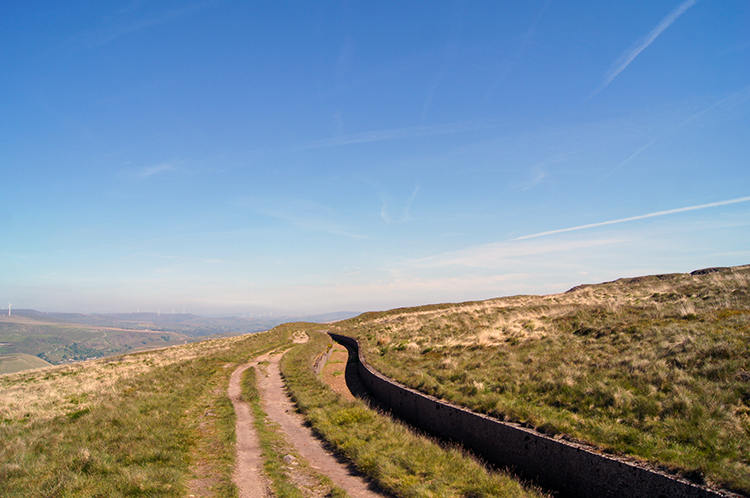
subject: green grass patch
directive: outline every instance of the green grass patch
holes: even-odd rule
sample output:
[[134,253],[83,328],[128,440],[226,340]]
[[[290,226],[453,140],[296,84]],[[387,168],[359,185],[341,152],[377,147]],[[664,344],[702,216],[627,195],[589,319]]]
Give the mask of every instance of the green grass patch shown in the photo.
[[456,447],[444,447],[430,439],[417,435],[405,426],[370,408],[362,400],[346,401],[336,394],[313,373],[311,366],[316,356],[331,344],[328,335],[312,333],[310,342],[290,350],[282,359],[281,368],[298,406],[312,425],[336,450],[353,462],[359,470],[389,492],[401,497],[524,497],[541,496],[536,491],[525,488],[516,480],[504,473],[489,472],[477,461]]

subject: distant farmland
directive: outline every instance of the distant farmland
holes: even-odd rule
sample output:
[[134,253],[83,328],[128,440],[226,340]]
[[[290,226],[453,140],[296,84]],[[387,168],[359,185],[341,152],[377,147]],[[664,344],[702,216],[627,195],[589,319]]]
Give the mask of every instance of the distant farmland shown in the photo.
[[[27,368],[36,368],[43,365],[67,363],[143,349],[150,349],[184,342],[193,337],[168,331],[139,331],[97,327],[60,321],[45,320],[18,315],[0,316],[0,359],[6,367],[6,373]],[[35,357],[42,363],[11,361],[10,357],[19,358],[18,354]],[[14,365],[17,370],[12,370],[10,365]]]

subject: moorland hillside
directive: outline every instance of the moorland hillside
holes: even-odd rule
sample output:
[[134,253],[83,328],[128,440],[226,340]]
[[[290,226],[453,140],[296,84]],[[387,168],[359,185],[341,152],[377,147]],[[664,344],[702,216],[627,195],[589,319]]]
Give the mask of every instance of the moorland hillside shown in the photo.
[[[623,279],[601,284],[579,286],[565,293],[546,296],[515,296],[478,302],[435,305],[369,313],[331,324],[289,323],[266,332],[177,345],[161,349],[0,375],[0,496],[238,496],[232,480],[236,442],[234,410],[226,392],[230,375],[239,365],[270,351],[290,351],[280,361],[287,387],[311,425],[344,457],[394,496],[540,496],[538,490],[526,488],[513,477],[487,469],[454,446],[444,447],[411,431],[360,400],[345,400],[312,373],[312,362],[332,346],[326,330],[358,338],[365,358],[382,373],[418,390],[489,415],[522,424],[553,436],[592,445],[596,450],[632,457],[703,483],[750,495],[750,266]],[[308,496],[284,459],[291,450],[274,424],[262,423],[255,428],[267,437],[264,468],[279,489],[291,490],[289,496]],[[81,333],[117,335],[103,324],[87,326]],[[311,341],[293,345],[292,337],[305,333]],[[15,360],[35,363],[31,357],[15,354]],[[66,328],[72,325],[49,321],[48,326]],[[261,403],[255,411],[263,421]],[[331,496],[344,496],[331,487]]]
[[577,286],[565,293],[545,296],[515,296],[484,301],[416,307],[366,314],[337,324],[337,332],[357,338],[368,361],[382,373],[417,390],[501,419],[517,422],[545,433],[591,444],[606,452],[632,456],[698,481],[750,494],[750,272],[750,266],[701,270],[686,274],[672,274],[627,278],[601,284]]
[[[299,455],[278,425],[267,417],[254,378],[265,375],[268,362],[258,361],[269,352],[285,353],[281,368],[297,406],[315,428],[348,461],[393,496],[490,497],[540,498],[544,495],[505,473],[490,470],[458,448],[442,446],[372,409],[360,399],[348,401],[332,391],[311,369],[315,359],[333,346],[325,325],[310,323],[290,323],[266,332],[204,341],[113,357],[0,375],[0,497],[56,496],[77,497],[103,496],[204,497],[232,498],[241,495],[234,479],[239,432],[235,430],[237,418],[227,391],[231,374],[254,359],[258,370],[247,368],[241,398],[251,403],[257,437],[265,482],[251,482],[247,485],[257,493],[267,486],[277,497],[349,497]],[[297,344],[298,337],[310,337],[308,342]],[[253,446],[243,441],[244,451]]]

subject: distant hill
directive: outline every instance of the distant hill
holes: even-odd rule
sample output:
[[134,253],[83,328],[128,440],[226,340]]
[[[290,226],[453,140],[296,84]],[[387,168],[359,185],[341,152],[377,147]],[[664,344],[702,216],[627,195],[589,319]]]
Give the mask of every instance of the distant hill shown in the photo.
[[[205,316],[177,313],[140,313],[94,314],[46,312],[29,309],[14,309],[10,317],[6,314],[0,315],[0,355],[29,355],[49,364],[61,364],[147,349],[151,349],[211,338],[234,336],[268,330],[279,324],[291,321],[303,321],[319,323],[349,318],[358,315],[353,312],[342,312],[300,317],[289,316],[248,318],[233,316]],[[38,368],[30,363],[14,362],[16,371],[25,364],[29,368]]]
[[[357,316],[361,314],[361,312],[342,311],[340,312],[334,312],[323,314],[295,317],[295,321],[299,321],[317,323],[326,323],[343,320]],[[283,323],[287,322],[289,317],[286,317],[286,319]]]
[[323,323],[351,318],[360,314],[359,312],[342,311],[323,314],[298,316],[254,317],[249,318],[230,315],[204,316],[187,313],[153,313],[149,312],[137,313],[88,314],[72,313],[44,312],[28,309],[13,310],[12,314],[49,322],[61,322],[103,327],[113,327],[130,330],[167,331],[175,332],[195,337],[214,335],[237,335],[268,330],[279,324],[295,321],[302,321],[316,323]]
[[25,370],[40,368],[53,365],[52,364],[35,356],[22,353],[15,353],[13,354],[4,354],[0,355],[0,374],[14,373]]
[[174,332],[194,337],[221,334],[231,334],[236,335],[266,330],[284,321],[282,318],[269,318],[215,317],[208,317],[190,314],[130,313],[104,314],[85,314],[73,313],[41,312],[34,310],[13,310],[13,316],[22,316],[47,322],[70,323],[98,327],[112,327],[122,329],[138,331],[165,331]]
[[55,317],[48,318],[36,312],[22,314],[0,315],[0,355],[19,354],[31,355],[51,364],[61,364],[141,350],[168,346],[195,340],[191,335],[145,327],[141,330],[67,322]]

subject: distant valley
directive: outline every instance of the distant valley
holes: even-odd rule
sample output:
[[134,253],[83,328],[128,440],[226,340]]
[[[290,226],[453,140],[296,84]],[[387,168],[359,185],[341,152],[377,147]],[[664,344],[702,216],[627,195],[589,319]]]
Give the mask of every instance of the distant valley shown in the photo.
[[[9,373],[51,365],[56,365],[137,351],[187,343],[212,337],[224,337],[264,331],[282,323],[297,319],[289,316],[251,318],[225,316],[217,317],[208,317],[191,314],[133,313],[111,314],[46,313],[34,310],[14,309],[11,314],[0,315],[0,374]],[[342,312],[298,318],[310,322],[323,322],[351,317],[359,313]]]

